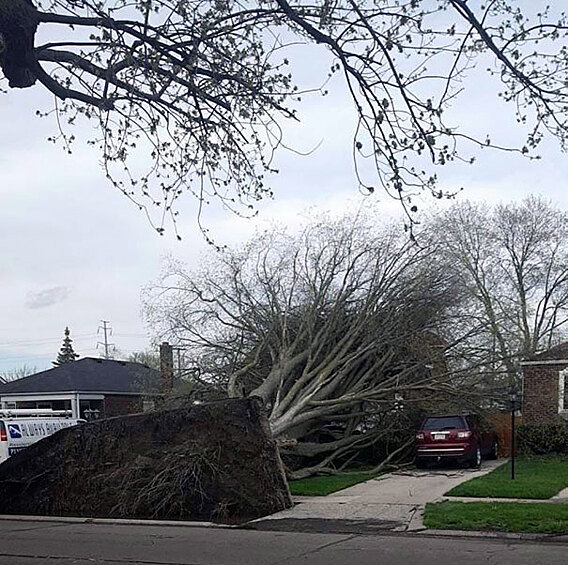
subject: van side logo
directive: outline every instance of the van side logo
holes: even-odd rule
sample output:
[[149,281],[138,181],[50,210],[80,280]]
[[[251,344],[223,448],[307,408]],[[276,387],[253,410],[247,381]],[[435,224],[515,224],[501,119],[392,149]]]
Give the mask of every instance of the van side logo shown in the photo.
[[8,424],[8,430],[9,434],[12,439],[21,439],[22,437],[22,432],[19,424]]

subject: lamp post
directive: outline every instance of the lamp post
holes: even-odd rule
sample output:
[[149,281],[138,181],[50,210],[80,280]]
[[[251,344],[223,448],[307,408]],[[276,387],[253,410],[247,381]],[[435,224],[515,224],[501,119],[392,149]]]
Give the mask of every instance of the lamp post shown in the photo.
[[511,389],[508,394],[509,398],[509,402],[511,413],[511,480],[515,480],[515,413],[517,408],[518,402],[518,397],[516,389]]

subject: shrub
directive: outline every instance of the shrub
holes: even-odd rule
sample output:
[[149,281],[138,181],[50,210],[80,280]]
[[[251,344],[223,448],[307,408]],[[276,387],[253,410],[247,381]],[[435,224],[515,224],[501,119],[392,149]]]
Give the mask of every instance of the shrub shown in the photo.
[[523,425],[519,426],[517,435],[518,447],[520,453],[527,455],[536,455],[557,453],[564,454],[568,454],[568,423],[561,422],[552,423],[533,425]]

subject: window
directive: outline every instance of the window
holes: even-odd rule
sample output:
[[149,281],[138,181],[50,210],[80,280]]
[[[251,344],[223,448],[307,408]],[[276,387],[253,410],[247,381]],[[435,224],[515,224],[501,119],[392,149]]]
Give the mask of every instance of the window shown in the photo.
[[432,431],[432,430],[436,431],[456,429],[467,429],[467,425],[462,417],[455,417],[433,417],[427,418],[422,427],[423,430]]
[[145,399],[144,401],[143,399],[143,412],[153,411],[155,408],[155,404],[154,400],[149,400]]
[[37,402],[36,403],[36,408],[39,409],[53,410],[52,402],[46,401],[39,401]]
[[103,401],[101,400],[80,399],[79,405],[80,417],[89,421],[101,418],[103,411]]
[[470,415],[466,417],[467,422],[469,423],[469,427],[472,429],[477,429],[480,427],[478,415]]

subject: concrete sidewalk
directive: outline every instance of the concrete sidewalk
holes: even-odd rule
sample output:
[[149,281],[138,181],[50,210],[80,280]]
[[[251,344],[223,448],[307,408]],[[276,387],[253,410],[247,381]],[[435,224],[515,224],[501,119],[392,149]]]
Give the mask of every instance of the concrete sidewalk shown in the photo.
[[422,519],[422,511],[426,503],[441,499],[446,492],[457,485],[472,478],[484,475],[507,461],[504,460],[483,462],[481,469],[460,469],[408,470],[387,474],[324,497],[294,497],[296,505],[292,508],[255,521],[249,525],[259,529],[278,529],[288,531],[307,531],[352,532],[386,530],[399,532],[423,530]]

